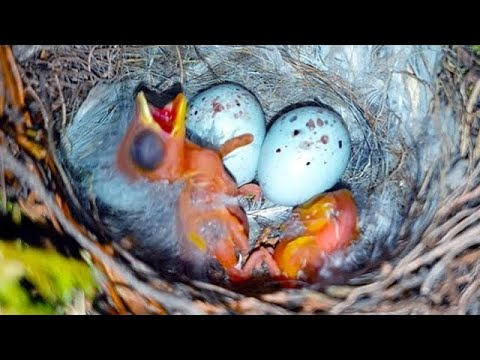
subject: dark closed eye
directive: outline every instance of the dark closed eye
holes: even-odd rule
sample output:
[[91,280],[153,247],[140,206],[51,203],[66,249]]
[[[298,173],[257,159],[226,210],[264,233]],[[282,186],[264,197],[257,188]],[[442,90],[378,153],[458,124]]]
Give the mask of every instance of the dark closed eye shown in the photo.
[[153,132],[149,130],[145,130],[135,136],[135,137],[130,150],[130,156],[135,165],[144,170],[151,171],[159,167],[159,166],[162,161],[164,153],[164,148],[161,139]]

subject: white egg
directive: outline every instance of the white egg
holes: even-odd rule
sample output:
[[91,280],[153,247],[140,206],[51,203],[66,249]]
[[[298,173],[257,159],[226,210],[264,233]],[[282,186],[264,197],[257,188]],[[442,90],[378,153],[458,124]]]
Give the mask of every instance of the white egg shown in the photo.
[[341,178],[348,164],[351,153],[351,142],[349,133],[340,115],[326,108],[311,106],[306,106],[291,111],[279,117],[268,131],[261,150],[258,168],[258,180],[264,194],[270,201],[279,205],[294,206],[305,202],[315,196],[333,187]]
[[235,137],[245,134],[251,134],[254,141],[233,151],[224,158],[224,164],[235,179],[238,185],[242,185],[252,181],[255,176],[261,147],[266,133],[265,118],[262,108],[255,96],[240,85],[228,83],[214,86],[200,93],[193,98],[190,104],[187,120],[187,130],[194,140],[204,146],[217,149],[227,141]]

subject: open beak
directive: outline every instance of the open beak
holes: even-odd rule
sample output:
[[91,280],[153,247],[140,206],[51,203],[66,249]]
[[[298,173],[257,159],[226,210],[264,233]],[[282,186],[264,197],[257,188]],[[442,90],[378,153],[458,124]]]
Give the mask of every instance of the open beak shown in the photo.
[[175,138],[183,138],[185,134],[187,104],[187,100],[183,92],[178,93],[173,100],[163,107],[161,108],[156,107],[148,102],[143,91],[142,91],[137,94],[136,100],[140,116],[140,121],[147,127],[154,129],[160,128]]

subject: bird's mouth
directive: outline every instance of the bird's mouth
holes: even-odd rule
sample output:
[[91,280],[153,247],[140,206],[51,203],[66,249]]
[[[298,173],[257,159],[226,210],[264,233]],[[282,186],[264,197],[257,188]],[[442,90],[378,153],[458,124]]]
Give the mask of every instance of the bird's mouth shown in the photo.
[[140,121],[144,123],[147,127],[160,127],[162,131],[176,138],[185,136],[185,126],[187,107],[187,100],[181,88],[177,86],[174,89],[175,91],[166,92],[167,98],[163,97],[155,102],[147,100],[147,97],[144,91],[138,92],[136,99],[137,105],[139,109]]

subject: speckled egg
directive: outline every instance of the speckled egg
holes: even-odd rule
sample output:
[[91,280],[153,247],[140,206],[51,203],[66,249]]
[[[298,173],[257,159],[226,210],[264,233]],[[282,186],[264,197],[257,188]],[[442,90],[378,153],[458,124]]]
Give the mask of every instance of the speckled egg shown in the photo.
[[218,149],[228,140],[244,134],[249,134],[253,135],[253,141],[249,144],[236,149],[224,158],[224,164],[239,186],[252,181],[255,177],[259,156],[266,131],[264,114],[261,106],[255,96],[242,86],[235,84],[229,83],[214,86],[198,94],[191,100],[187,120],[187,130],[190,137],[196,142],[203,146]]
[[307,106],[295,109],[279,117],[268,131],[261,150],[258,168],[258,180],[264,194],[269,200],[279,205],[294,206],[305,202],[315,196],[333,187],[341,178],[348,164],[351,153],[351,142],[349,133],[340,115],[326,108],[314,106]]

